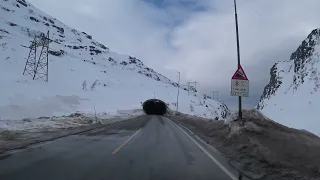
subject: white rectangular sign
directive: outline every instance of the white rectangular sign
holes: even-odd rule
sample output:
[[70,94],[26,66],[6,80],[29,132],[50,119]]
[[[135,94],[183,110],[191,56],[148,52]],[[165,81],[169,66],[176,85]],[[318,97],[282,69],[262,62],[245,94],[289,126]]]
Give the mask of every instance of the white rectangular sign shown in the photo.
[[231,96],[237,96],[248,97],[249,95],[249,80],[244,80],[232,79],[231,82]]

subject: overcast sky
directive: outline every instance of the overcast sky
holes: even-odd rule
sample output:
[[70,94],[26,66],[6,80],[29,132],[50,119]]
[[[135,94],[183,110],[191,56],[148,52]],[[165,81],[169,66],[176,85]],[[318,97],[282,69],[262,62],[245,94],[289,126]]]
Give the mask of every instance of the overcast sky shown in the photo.
[[[220,91],[220,99],[227,103],[231,108],[237,107],[236,97],[230,97],[230,91],[231,77],[237,66],[236,42],[233,5],[233,0],[66,0],[28,0],[35,6],[66,24],[81,31],[91,34],[94,38],[107,46],[113,51],[138,57],[146,64],[174,80],[178,78],[176,71],[181,71],[183,81],[198,81],[202,90],[206,92],[214,91]],[[244,106],[248,108],[256,105],[262,93],[264,86],[269,82],[269,72],[271,67],[276,61],[289,59],[290,55],[313,29],[320,27],[319,15],[320,0],[238,0],[238,9],[241,52],[241,63],[250,81],[250,97],[244,99]],[[175,71],[169,71],[165,69],[171,69]]]

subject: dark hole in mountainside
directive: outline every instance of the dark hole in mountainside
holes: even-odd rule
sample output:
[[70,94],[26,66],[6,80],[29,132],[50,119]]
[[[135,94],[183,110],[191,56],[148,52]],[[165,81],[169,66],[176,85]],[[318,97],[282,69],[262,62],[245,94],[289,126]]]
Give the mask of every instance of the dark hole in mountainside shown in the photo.
[[161,100],[157,99],[151,99],[147,100],[142,104],[144,112],[149,115],[162,115],[166,114],[167,110],[167,106],[166,103]]

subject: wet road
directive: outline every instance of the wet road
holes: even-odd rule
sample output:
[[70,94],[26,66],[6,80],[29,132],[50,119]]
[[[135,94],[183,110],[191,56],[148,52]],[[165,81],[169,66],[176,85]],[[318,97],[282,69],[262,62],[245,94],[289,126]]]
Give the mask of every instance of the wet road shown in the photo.
[[100,129],[80,135],[71,136],[46,143],[36,147],[9,155],[0,157],[0,179],[5,180],[97,180],[177,180],[181,179],[186,180],[231,180],[231,178],[215,163],[182,131],[167,118],[155,116],[145,116],[149,119],[147,123],[140,123],[141,127],[125,127],[106,128]]

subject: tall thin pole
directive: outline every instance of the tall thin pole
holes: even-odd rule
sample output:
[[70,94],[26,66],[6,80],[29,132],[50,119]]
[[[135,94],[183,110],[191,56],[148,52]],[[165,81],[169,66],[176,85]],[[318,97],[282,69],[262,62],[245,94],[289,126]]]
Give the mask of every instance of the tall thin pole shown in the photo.
[[176,110],[178,113],[178,106],[179,100],[179,96],[180,82],[180,72],[178,72],[179,76],[178,83],[178,87],[177,100],[177,106]]
[[47,47],[47,55],[46,59],[47,69],[47,73],[46,80],[48,83],[48,78],[49,72],[48,71],[49,67],[48,69],[49,63],[48,61],[49,57],[49,41],[50,43],[49,39],[50,41],[49,33],[49,29],[47,33],[47,38],[48,38],[46,42],[47,44],[48,42]]
[[[236,0],[234,0],[235,17],[236,29],[237,45],[237,52],[238,64],[238,68],[241,65],[240,60],[240,49],[239,34],[238,22],[237,7]],[[238,115],[239,119],[242,119],[242,98],[241,96],[237,97],[239,98],[239,111]]]

